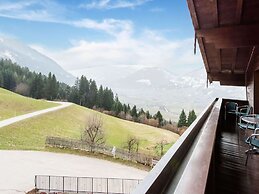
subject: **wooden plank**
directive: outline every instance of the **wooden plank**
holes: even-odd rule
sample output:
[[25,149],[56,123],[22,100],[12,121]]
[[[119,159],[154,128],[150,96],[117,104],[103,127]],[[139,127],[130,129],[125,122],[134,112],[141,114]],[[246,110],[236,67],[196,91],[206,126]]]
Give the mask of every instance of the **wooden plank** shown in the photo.
[[235,74],[231,73],[231,71],[228,73],[227,71],[226,73],[222,72],[211,72],[207,74],[212,77],[215,80],[213,81],[228,80],[244,80],[244,74]]
[[214,12],[213,10],[212,12],[214,16],[214,19],[215,27],[218,27],[219,25],[219,19],[218,4],[218,0],[214,0],[212,3],[214,4],[212,4]]
[[251,52],[248,63],[246,67],[246,69],[245,73],[247,73],[251,64],[255,62],[254,61],[256,51],[256,47],[254,46]]
[[231,70],[233,74],[235,71],[236,64],[237,60],[238,52],[238,48],[234,48],[233,51],[234,54],[233,53],[233,57],[234,55],[232,65]]
[[236,24],[240,24],[242,19],[242,15],[243,5],[243,0],[237,0],[236,16]]
[[229,80],[220,80],[220,85],[229,86],[245,86],[245,81],[241,80],[233,80],[235,81]]
[[220,49],[216,49],[217,59],[216,57],[217,62],[217,66],[219,66],[219,69],[221,72],[222,68],[222,60],[221,56],[222,50]]
[[225,72],[227,73],[219,72],[212,72],[208,73],[208,75],[211,79],[213,81],[221,81],[219,82],[223,85],[232,85],[245,86],[245,74],[235,74],[231,73],[231,70],[229,73]]
[[220,99],[215,105],[205,125],[202,129],[201,134],[194,151],[189,161],[175,190],[174,193],[184,194],[191,193],[205,193],[207,182],[211,161],[214,149],[214,145],[216,138],[217,125],[218,123],[220,113],[220,109],[222,101]]
[[205,68],[207,72],[210,72],[209,62],[208,61],[206,52],[204,44],[204,42],[203,38],[197,38],[198,40],[199,46],[202,56],[204,62]]
[[193,0],[187,0],[188,7],[190,12],[193,23],[195,30],[200,29],[199,21],[197,15],[195,5]]
[[[251,194],[258,193],[259,187],[258,183],[259,181],[259,155],[254,155],[252,159],[250,157],[247,166],[244,165],[246,158],[245,150],[248,150],[248,145],[244,142],[245,136],[244,134],[239,135],[236,133],[240,130],[236,124],[235,117],[227,117],[227,122],[222,122],[218,139],[215,150],[215,176],[216,184],[215,193],[234,193],[242,193]],[[241,139],[238,142],[238,136]],[[239,104],[241,102],[235,101]]]
[[[218,99],[215,99],[198,117],[192,124],[171,148],[167,152],[159,161],[155,167],[152,170],[145,178],[140,185],[139,184],[133,194],[152,194],[165,193],[166,190],[171,188],[171,186],[175,184],[181,180],[178,179],[182,177],[178,174],[180,168],[184,168],[189,163],[186,161],[182,162],[186,159],[187,161],[189,158],[184,158],[190,153],[189,151],[194,149],[190,148],[195,145],[195,141],[197,137],[197,135],[200,131],[202,127],[206,122],[207,119],[211,113],[211,112],[216,102],[217,104]],[[192,185],[188,185],[190,189],[190,193],[192,190]],[[207,171],[207,168],[202,170]],[[201,157],[200,160],[204,160]],[[202,185],[205,186],[207,185]],[[169,192],[172,193],[174,192]]]
[[257,45],[259,45],[259,35],[258,37],[259,31],[259,24],[255,24],[251,25],[242,25],[223,27],[214,28],[206,29],[196,30],[196,33],[197,37],[203,37],[207,43],[214,43],[216,48],[230,48],[247,47]]

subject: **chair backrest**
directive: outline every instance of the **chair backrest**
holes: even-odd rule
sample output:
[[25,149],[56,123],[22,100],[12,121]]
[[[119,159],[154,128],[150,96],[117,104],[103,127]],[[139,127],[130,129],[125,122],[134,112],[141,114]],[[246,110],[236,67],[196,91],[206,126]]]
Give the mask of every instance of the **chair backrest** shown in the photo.
[[238,106],[237,103],[233,102],[226,102],[225,107],[226,105],[226,111],[232,111],[236,110],[237,106]]

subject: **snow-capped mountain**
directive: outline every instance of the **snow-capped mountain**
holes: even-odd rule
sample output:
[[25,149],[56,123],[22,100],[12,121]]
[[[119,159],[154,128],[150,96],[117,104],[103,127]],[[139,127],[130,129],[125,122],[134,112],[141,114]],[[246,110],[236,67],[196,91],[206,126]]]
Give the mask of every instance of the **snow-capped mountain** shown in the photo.
[[71,74],[67,72],[63,69],[55,61],[44,55],[33,49],[25,44],[14,39],[8,38],[0,38],[0,58],[9,59],[21,66],[28,67],[31,71],[40,72],[46,75],[50,72],[54,73],[59,81],[64,82],[68,84],[73,84],[75,79],[75,77]]
[[142,107],[149,110],[154,113],[159,109],[165,117],[177,120],[181,110],[185,108],[186,112],[193,109],[198,113],[202,111],[205,107],[217,97],[224,98],[245,99],[245,88],[224,86],[220,86],[218,83],[208,84],[208,88],[206,81],[206,74],[204,69],[198,69],[186,74],[174,74],[159,68],[144,68],[121,79],[116,81],[112,86],[112,87],[119,95],[122,101],[137,105],[137,107]]

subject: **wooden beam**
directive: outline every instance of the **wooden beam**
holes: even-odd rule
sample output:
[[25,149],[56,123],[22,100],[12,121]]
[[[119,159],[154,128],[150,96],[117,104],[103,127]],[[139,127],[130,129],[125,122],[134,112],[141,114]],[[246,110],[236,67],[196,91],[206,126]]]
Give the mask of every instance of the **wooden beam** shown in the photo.
[[242,19],[243,4],[243,0],[237,0],[236,15],[236,24],[240,24]]
[[228,83],[234,85],[238,83],[240,83],[237,85],[240,85],[241,82],[243,86],[244,84],[245,86],[245,74],[241,74],[227,73],[218,72],[214,72],[212,73],[208,73],[208,77],[211,78],[212,81],[219,81],[223,83]]
[[[242,19],[243,7],[243,0],[237,0],[236,15],[236,24],[241,24]],[[231,67],[232,73],[234,73],[236,66],[238,54],[239,51],[238,48],[234,48],[233,51],[234,52],[233,56],[234,56],[232,64],[232,69]]]
[[198,38],[199,47],[201,52],[205,67],[206,71],[209,72],[210,72],[209,62],[208,62],[206,50],[204,45],[204,41],[203,38]]
[[249,59],[248,63],[247,64],[245,73],[247,74],[248,71],[251,64],[255,62],[254,61],[256,51],[256,47],[254,46],[252,49]]
[[216,64],[219,68],[219,71],[223,70],[222,69],[222,56],[221,58],[222,54],[222,50],[220,49],[216,49]]
[[[218,0],[213,0],[211,1],[212,5],[212,12],[214,20],[214,26],[217,27],[219,26],[219,19],[218,4]],[[219,68],[220,72],[222,68],[221,53],[221,49],[216,49],[216,64]]]
[[187,0],[187,2],[190,13],[192,20],[195,30],[200,29],[199,21],[197,15],[195,5],[193,0]]
[[216,48],[229,48],[248,47],[258,45],[259,45],[259,24],[254,24],[252,25],[239,25],[224,27],[220,27],[208,29],[196,30],[196,33],[197,37],[201,37],[205,38],[205,42],[208,43],[214,43]]
[[245,86],[249,85],[248,84],[248,77],[247,79],[249,69],[251,64],[253,64],[254,63],[256,50],[257,47],[254,46],[252,49],[248,62],[246,67],[245,74]]
[[236,86],[245,86],[245,82],[243,81],[227,81],[229,80],[225,81],[227,80],[222,80],[221,82],[220,80],[220,85],[233,86],[233,85]]
[[233,58],[231,70],[233,74],[234,73],[237,61],[238,53],[238,48],[234,48],[233,50],[234,54],[233,55],[234,57]]
[[213,6],[213,10],[214,10],[216,11],[212,11],[213,16],[214,14],[214,19],[215,27],[218,27],[219,25],[219,19],[218,4],[218,0],[214,0],[213,2],[212,0]]

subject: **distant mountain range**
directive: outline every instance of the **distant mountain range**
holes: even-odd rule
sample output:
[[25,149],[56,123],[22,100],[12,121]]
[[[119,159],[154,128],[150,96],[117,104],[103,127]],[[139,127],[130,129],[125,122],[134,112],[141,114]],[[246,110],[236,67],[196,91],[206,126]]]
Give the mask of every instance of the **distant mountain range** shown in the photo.
[[73,84],[75,80],[75,77],[71,74],[67,72],[53,60],[28,46],[14,39],[8,38],[2,38],[1,36],[0,41],[0,58],[9,59],[13,60],[11,62],[15,62],[19,65],[27,67],[31,70],[36,72],[40,72],[46,75],[50,72],[54,73],[59,81],[64,82],[69,84]]
[[[206,74],[203,68],[184,74],[178,75],[160,68],[144,68],[134,71],[129,71],[126,66],[124,69],[116,67],[117,69],[110,67],[109,70],[103,69],[92,70],[87,77],[96,80],[98,84],[102,84],[109,87],[118,94],[122,102],[137,105],[137,107],[146,109],[151,111],[154,115],[159,109],[167,119],[177,120],[180,112],[183,108],[187,111],[194,109],[198,113],[217,97],[245,99],[245,89],[243,89],[232,87],[221,87],[217,84],[212,84],[206,87]],[[45,74],[51,72],[55,74],[58,80],[69,84],[73,84],[75,80],[75,77],[60,67],[55,61],[22,43],[16,40],[4,38],[0,38],[0,58],[5,58],[10,59],[20,65],[28,67],[31,70]]]
[[110,86],[118,93],[121,99],[126,102],[134,102],[138,107],[142,107],[151,110],[153,113],[159,110],[168,118],[172,118],[173,120],[177,120],[181,110],[184,109],[188,113],[189,110],[193,109],[198,113],[202,111],[209,103],[217,97],[227,98],[244,99],[245,97],[245,88],[227,86],[223,87],[216,83],[209,84],[207,88],[206,79],[206,74],[204,69],[199,69],[183,75],[176,75],[174,74],[159,68],[144,68],[124,78],[117,81]]

